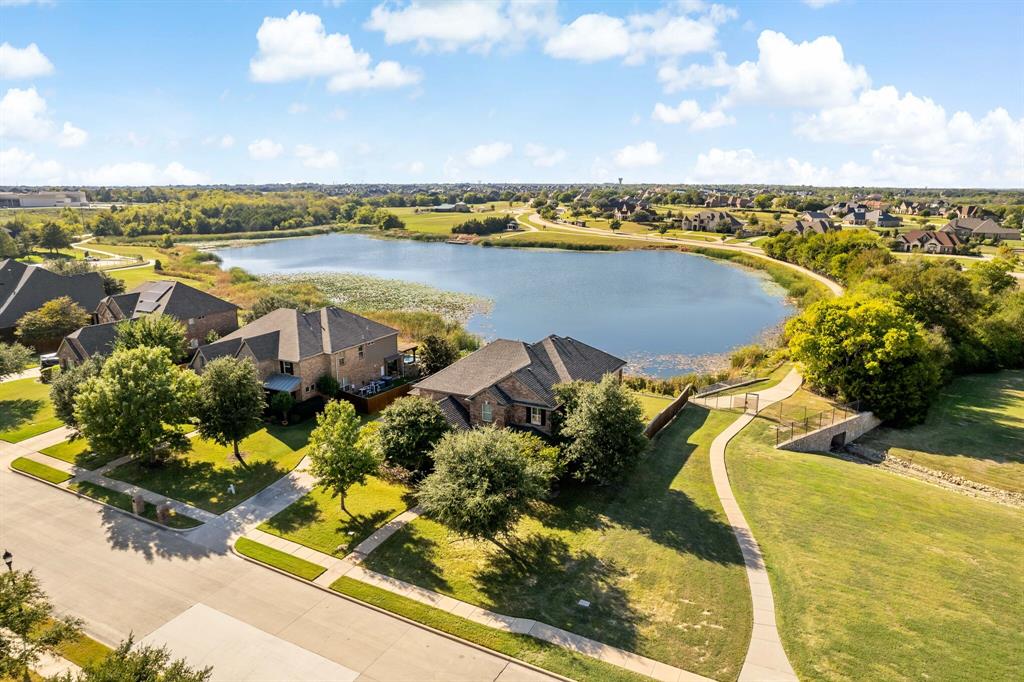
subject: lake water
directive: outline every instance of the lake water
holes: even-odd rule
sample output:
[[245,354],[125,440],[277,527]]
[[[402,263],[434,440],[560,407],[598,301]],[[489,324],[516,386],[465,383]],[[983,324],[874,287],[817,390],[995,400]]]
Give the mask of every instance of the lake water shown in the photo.
[[552,250],[492,248],[401,240],[375,239],[364,235],[333,234],[217,250],[225,268],[238,266],[256,274],[316,272],[351,272],[424,283],[438,288],[480,295],[493,300],[491,312],[471,317],[466,327],[490,340],[498,337],[535,341],[551,333],[570,336],[629,360],[631,370],[655,376],[671,376],[703,367],[706,356],[724,353],[737,346],[751,342],[792,314],[781,290],[760,273],[696,255],[665,251],[582,252]]

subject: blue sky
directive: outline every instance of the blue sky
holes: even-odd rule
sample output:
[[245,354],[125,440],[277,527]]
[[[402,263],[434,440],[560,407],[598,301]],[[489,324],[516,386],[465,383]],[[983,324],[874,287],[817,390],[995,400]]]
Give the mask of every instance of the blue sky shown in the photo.
[[419,1],[270,3],[137,3],[0,0],[0,184],[157,184],[211,182],[319,181],[324,182],[547,181],[753,182],[922,186],[1024,187],[1024,3],[865,2],[858,0],[741,3],[673,2]]

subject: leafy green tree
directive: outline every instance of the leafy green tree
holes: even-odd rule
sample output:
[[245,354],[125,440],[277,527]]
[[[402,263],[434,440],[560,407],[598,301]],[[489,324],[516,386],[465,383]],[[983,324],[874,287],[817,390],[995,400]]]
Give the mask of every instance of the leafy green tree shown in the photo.
[[458,349],[446,338],[432,334],[425,337],[421,340],[418,351],[419,363],[427,374],[432,374],[441,370],[455,362],[459,356]]
[[33,571],[12,570],[0,574],[0,679],[28,679],[29,670],[46,654],[56,654],[61,645],[75,641],[81,634],[81,621],[74,618],[58,616]]
[[635,465],[646,448],[647,440],[643,435],[644,425],[642,409],[633,392],[611,375],[607,375],[598,383],[575,384],[577,393],[568,406],[564,422],[559,429],[559,436],[565,443],[562,449],[562,465],[572,477],[582,482],[606,485],[620,481]]
[[929,340],[922,325],[896,301],[859,294],[853,294],[816,303],[788,323],[786,328],[791,356],[804,365],[805,377],[813,386],[847,401],[861,401],[881,419],[896,424],[914,424],[924,419],[930,402],[943,378],[945,353]]
[[188,349],[184,324],[169,315],[146,315],[139,318],[121,321],[116,326],[115,350],[143,347],[157,347],[166,348],[173,362],[181,362],[187,357]]
[[207,364],[200,378],[196,404],[196,416],[199,421],[198,430],[200,435],[223,445],[231,444],[235,458],[242,464],[246,465],[239,450],[239,442],[259,427],[266,404],[263,387],[255,364],[249,360],[230,357],[220,357]]
[[75,404],[79,391],[86,380],[99,375],[105,359],[102,355],[95,355],[82,363],[61,371],[54,380],[50,388],[50,396],[56,416],[68,427],[78,429],[78,424],[75,415]]
[[1024,291],[1017,291],[1004,296],[995,310],[981,319],[978,325],[979,336],[984,346],[992,353],[996,367],[1009,368],[1024,368]]
[[416,473],[427,473],[432,463],[429,454],[438,441],[450,430],[450,426],[435,401],[421,396],[406,396],[396,401],[383,410],[379,419],[378,439],[384,460],[392,465],[397,465]]
[[294,405],[295,401],[293,397],[290,393],[282,391],[278,391],[271,396],[270,405],[271,410],[279,414],[282,420],[286,421],[291,410]]
[[308,453],[310,463],[309,470],[319,485],[340,498],[340,508],[352,518],[345,504],[347,491],[351,486],[364,483],[367,477],[379,470],[380,462],[376,449],[360,434],[361,422],[352,404],[345,401],[332,401],[326,404],[325,411],[317,416],[317,425],[310,434]]
[[609,228],[613,231],[617,231],[621,228],[622,222],[618,219],[612,219],[609,223]]
[[59,341],[63,337],[90,322],[90,315],[69,297],[64,296],[48,301],[36,310],[24,314],[17,323],[15,333],[20,341],[31,346],[38,346]]
[[426,514],[454,532],[471,538],[488,540],[513,557],[517,556],[505,539],[511,534],[518,520],[533,502],[544,497],[548,490],[550,470],[539,458],[527,456],[522,439],[507,429],[481,428],[468,431],[453,431],[444,436],[433,451],[434,471],[420,483],[417,497]]
[[16,239],[2,229],[0,229],[0,258],[17,258],[24,255],[23,249]]
[[160,464],[166,456],[189,449],[190,443],[180,426],[193,416],[199,377],[174,365],[166,348],[142,346],[137,348],[117,350],[106,360],[98,376],[87,379],[80,387],[75,404],[75,420],[95,453],[112,456],[130,455],[148,464]]
[[57,223],[52,221],[48,221],[42,225],[39,231],[39,245],[44,248],[48,249],[52,253],[58,250],[70,247],[71,243],[71,235],[67,230]]
[[212,667],[200,669],[190,667],[185,659],[172,659],[170,651],[165,647],[135,644],[132,635],[106,656],[86,666],[76,674],[67,673],[63,676],[56,678],[56,682],[207,682],[212,674]]
[[34,354],[32,350],[18,343],[0,343],[0,380],[23,371],[31,364],[34,358]]
[[982,291],[994,295],[998,295],[1016,286],[1016,279],[1010,274],[1014,268],[1013,263],[1007,259],[995,258],[974,265],[969,271],[969,276]]

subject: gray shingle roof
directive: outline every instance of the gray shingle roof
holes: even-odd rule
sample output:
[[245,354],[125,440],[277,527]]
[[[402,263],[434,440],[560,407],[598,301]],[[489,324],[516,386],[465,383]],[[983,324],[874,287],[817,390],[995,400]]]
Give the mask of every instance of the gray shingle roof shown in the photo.
[[116,322],[84,326],[66,336],[62,342],[62,347],[66,345],[76,357],[78,362],[82,362],[98,354],[107,355],[111,353],[116,337]]
[[450,396],[443,399],[437,403],[443,415],[450,425],[468,431],[471,427],[470,415],[464,406],[455,398]]
[[93,272],[74,275],[59,275],[39,266],[27,265],[12,259],[0,260],[0,328],[14,327],[19,319],[26,313],[37,309],[52,299],[67,296],[90,313],[104,296],[102,280],[99,273]]
[[201,317],[215,313],[236,311],[239,306],[180,282],[164,281],[148,281],[124,294],[113,296],[107,299],[113,301],[126,317],[135,317],[148,314],[166,314],[180,320]]

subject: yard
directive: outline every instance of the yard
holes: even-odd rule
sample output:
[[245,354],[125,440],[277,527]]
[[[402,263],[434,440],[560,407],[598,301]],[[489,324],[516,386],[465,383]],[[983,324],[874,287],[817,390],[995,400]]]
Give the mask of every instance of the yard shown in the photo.
[[[656,442],[630,480],[619,492],[566,486],[554,500],[542,504],[517,527],[515,546],[530,569],[523,568],[489,543],[451,537],[441,525],[422,517],[402,529],[367,558],[365,567],[507,615],[531,618],[717,679],[737,678],[751,631],[750,601],[741,556],[712,485],[708,452],[710,442],[735,416],[688,406]],[[590,601],[588,608],[577,603],[580,599]]]
[[673,401],[672,397],[664,395],[637,391],[635,393],[643,409],[643,417],[645,421],[649,422],[669,405]]
[[83,437],[65,441],[43,449],[41,453],[80,467],[90,470],[95,470],[114,460],[117,456],[105,456],[97,455],[91,451],[88,441]]
[[881,428],[863,437],[859,442],[912,462],[1006,490],[1024,492],[1024,370],[1007,371],[960,377],[942,389],[923,424],[909,429]]
[[342,557],[377,529],[405,510],[413,503],[404,487],[371,477],[365,485],[353,486],[346,497],[346,506],[353,516],[351,517],[340,509],[339,500],[323,489],[318,487],[261,525],[259,529],[328,554]]
[[[450,234],[452,227],[474,218],[483,218],[510,214],[508,207],[508,202],[493,202],[472,206],[472,213],[439,213],[431,212],[422,207],[402,207],[385,209],[399,216],[405,223],[406,229],[410,231],[440,234]],[[489,210],[492,203],[495,207],[494,211]]]
[[[290,472],[302,459],[309,434],[316,420],[310,419],[302,423],[286,427],[271,425],[260,429],[243,440],[240,445],[246,465],[238,464],[230,446],[225,447],[201,438],[192,439],[192,450],[157,468],[146,467],[137,462],[128,462],[107,473],[108,477],[134,484],[165,496],[217,514],[225,512]],[[229,488],[232,483],[235,487],[235,494],[230,493]]]
[[49,397],[49,386],[31,378],[0,383],[0,440],[16,443],[59,427],[63,424],[54,414],[52,404]]
[[797,673],[803,679],[866,680],[938,680],[1021,679],[1024,672],[1019,636],[1024,623],[1024,579],[1019,569],[1024,557],[1020,534],[1024,513],[870,467],[827,456],[775,450],[770,422],[758,418],[728,446],[727,461],[733,488],[763,552],[773,589],[783,643]]

